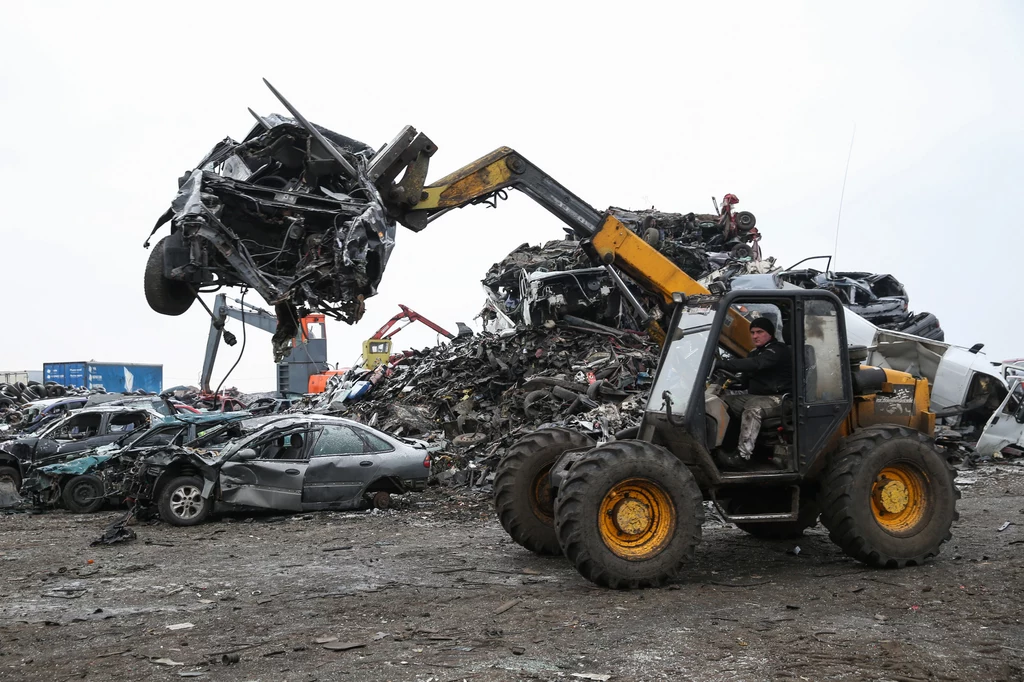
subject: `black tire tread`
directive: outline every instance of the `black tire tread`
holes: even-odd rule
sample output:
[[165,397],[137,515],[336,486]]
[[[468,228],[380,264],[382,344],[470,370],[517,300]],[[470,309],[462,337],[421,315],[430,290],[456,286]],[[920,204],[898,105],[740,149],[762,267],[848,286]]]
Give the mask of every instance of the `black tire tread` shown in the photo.
[[493,489],[494,504],[501,525],[517,544],[537,554],[544,555],[560,555],[561,549],[552,523],[546,530],[539,527],[540,520],[530,511],[528,503],[516,490],[516,483],[533,454],[551,448],[564,452],[571,449],[593,447],[595,441],[585,434],[565,428],[553,427],[537,430],[525,436],[511,446],[496,468]]
[[[880,426],[863,429],[848,437],[833,457],[821,480],[819,499],[822,523],[828,529],[831,540],[849,556],[870,566],[882,568],[900,568],[910,565],[920,565],[939,553],[941,545],[952,538],[952,533],[949,529],[937,543],[909,557],[893,557],[870,545],[870,540],[859,530],[851,512],[855,504],[852,490],[857,472],[866,457],[880,445],[898,438],[912,439],[934,451],[937,459],[949,471],[951,482],[955,477],[955,470],[934,444],[933,440],[921,432],[898,426]],[[954,506],[952,517],[954,522],[960,517],[955,508],[955,503],[962,495],[953,483],[951,492]]]
[[164,237],[154,245],[147,261],[144,273],[144,288],[147,302],[154,311],[164,315],[175,316],[184,314],[192,305],[195,299],[195,294],[187,283],[169,279],[165,276],[164,265],[164,251],[167,241],[172,237]]
[[[658,587],[677,577],[687,563],[692,562],[696,546],[700,543],[704,518],[703,498],[699,488],[691,473],[683,463],[664,449],[643,441],[623,440],[609,443],[596,448],[583,459],[574,464],[556,498],[556,530],[563,553],[572,561],[581,575],[596,584],[614,589],[632,589]],[[659,457],[677,471],[673,481],[659,481],[663,486],[679,488],[684,509],[677,510],[676,542],[684,544],[682,560],[659,575],[648,577],[624,577],[613,574],[590,549],[584,539],[584,527],[593,525],[595,520],[586,514],[582,498],[595,484],[594,479],[620,461],[636,461],[642,457]]]

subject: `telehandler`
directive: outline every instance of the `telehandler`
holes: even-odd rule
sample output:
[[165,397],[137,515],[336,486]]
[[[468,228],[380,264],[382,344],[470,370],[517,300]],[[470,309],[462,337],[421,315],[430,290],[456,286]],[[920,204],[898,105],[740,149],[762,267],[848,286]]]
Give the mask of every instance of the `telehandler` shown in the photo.
[[[713,296],[609,212],[600,213],[509,147],[502,147],[428,186],[425,176],[436,145],[409,126],[357,171],[373,183],[390,218],[417,232],[449,210],[477,203],[495,203],[511,187],[524,193],[567,224],[596,263],[602,264],[663,349],[646,412],[635,434],[598,445],[586,435],[560,428],[539,429],[514,444],[499,465],[494,482],[494,501],[501,524],[518,544],[540,554],[564,553],[586,579],[611,588],[654,587],[678,576],[693,557],[701,536],[705,499],[713,502],[724,518],[757,537],[797,535],[821,518],[833,541],[848,555],[873,567],[899,567],[921,563],[938,553],[957,517],[954,473],[933,441],[935,415],[929,411],[929,383],[905,373],[861,365],[866,349],[848,347],[843,308],[833,293],[800,289],[740,290]],[[716,452],[735,448],[735,426],[718,392],[728,377],[716,366],[721,355],[746,356],[752,347],[747,310],[773,319],[792,355],[793,390],[783,398],[781,418],[765,420],[749,468],[723,471],[716,463]],[[621,271],[660,300],[659,310],[646,311],[620,277]],[[326,139],[320,144],[344,166],[354,161]],[[274,89],[279,99],[315,138],[315,129]]]

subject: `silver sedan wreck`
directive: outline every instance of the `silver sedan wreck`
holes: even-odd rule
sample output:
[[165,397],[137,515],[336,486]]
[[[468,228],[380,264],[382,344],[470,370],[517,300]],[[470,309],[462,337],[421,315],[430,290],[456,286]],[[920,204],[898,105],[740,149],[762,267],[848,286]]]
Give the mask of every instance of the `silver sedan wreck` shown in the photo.
[[338,510],[372,506],[385,509],[390,503],[390,495],[425,489],[432,461],[425,444],[395,437],[353,421],[337,417],[305,414],[293,416],[265,417],[242,421],[244,434],[213,455],[196,448],[169,447],[146,458],[136,472],[129,496],[156,510],[165,521],[181,527],[203,522],[212,511],[259,508],[287,511]]

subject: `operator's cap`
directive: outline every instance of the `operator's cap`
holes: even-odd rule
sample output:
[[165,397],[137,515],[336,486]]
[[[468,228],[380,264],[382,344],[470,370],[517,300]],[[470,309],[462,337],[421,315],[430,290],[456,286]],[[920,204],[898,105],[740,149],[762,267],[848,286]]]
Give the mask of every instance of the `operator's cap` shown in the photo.
[[776,330],[774,325],[768,318],[760,317],[753,320],[750,324],[750,329],[759,328],[767,332],[774,339]]

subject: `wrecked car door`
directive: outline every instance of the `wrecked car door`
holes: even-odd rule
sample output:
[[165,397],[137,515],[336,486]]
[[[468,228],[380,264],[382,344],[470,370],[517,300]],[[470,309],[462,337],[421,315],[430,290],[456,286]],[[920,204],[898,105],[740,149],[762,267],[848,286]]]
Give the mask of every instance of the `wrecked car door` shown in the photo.
[[[285,434],[276,432],[247,445],[245,449],[237,451],[232,460],[222,465],[219,477],[222,501],[233,505],[297,511],[302,509],[303,482],[308,466],[310,432],[305,431],[295,431]],[[242,459],[246,450],[255,450],[255,456],[250,459]]]
[[1024,450],[1024,381],[1018,381],[1014,387],[1008,394],[1001,406],[991,417],[975,449],[978,455],[991,455],[1001,452],[1008,447]]
[[359,506],[362,489],[381,474],[382,456],[394,450],[391,445],[373,434],[353,426],[338,424],[325,426],[319,434],[310,456],[310,462],[303,488],[303,507],[307,509],[338,508],[347,508]]

